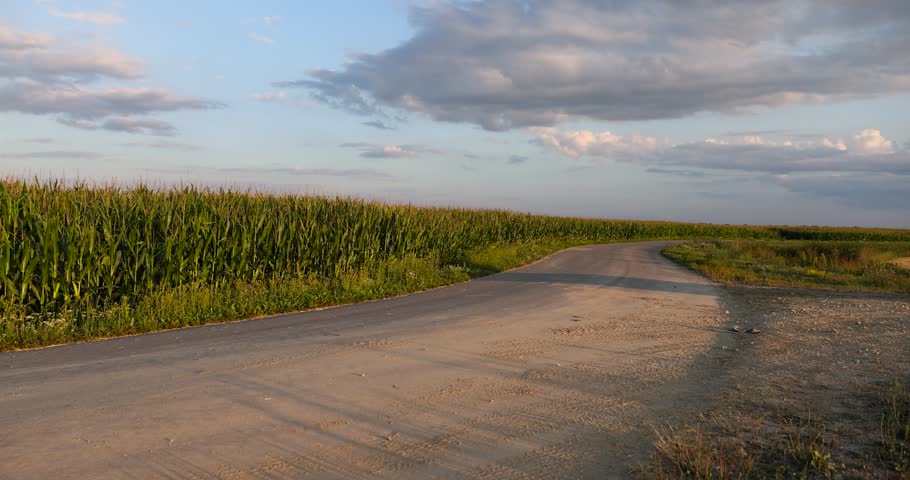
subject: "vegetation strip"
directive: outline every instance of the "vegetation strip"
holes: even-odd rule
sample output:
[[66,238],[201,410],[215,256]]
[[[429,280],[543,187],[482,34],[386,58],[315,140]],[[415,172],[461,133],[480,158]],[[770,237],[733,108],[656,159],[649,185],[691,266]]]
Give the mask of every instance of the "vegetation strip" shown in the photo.
[[401,259],[392,259],[331,278],[280,276],[264,281],[236,282],[214,285],[194,283],[154,291],[134,303],[124,301],[104,309],[83,311],[80,316],[68,310],[51,317],[34,314],[20,320],[6,318],[0,330],[0,350],[19,349],[150,332],[183,327],[201,325],[380,299],[448,285],[523,265],[559,250],[571,247],[575,242],[546,242],[524,243],[489,248],[469,254],[464,265],[439,267],[436,261],[411,256]]
[[517,266],[568,245],[654,239],[735,238],[854,240],[910,240],[909,231],[877,229],[763,227],[547,217],[503,211],[432,208],[382,204],[354,199],[290,196],[186,188],[161,190],[139,186],[131,189],[3,180],[0,189],[0,349],[23,348],[231,320],[390,296],[447,284]]
[[699,272],[717,282],[781,287],[818,288],[854,291],[910,293],[910,270],[899,266],[895,260],[910,255],[910,242],[835,241],[831,242],[807,241],[733,240],[703,240],[671,246],[665,249],[664,254],[674,261]]
[[[862,464],[847,464],[838,447],[837,436],[824,423],[809,412],[797,419],[780,415],[767,418],[726,414],[700,417],[698,422],[679,429],[667,427],[656,432],[656,440],[651,462],[640,467],[639,478],[655,480],[674,479],[706,479],[831,478],[847,469],[853,474],[877,468],[881,472],[888,472],[901,479],[910,478],[910,388],[896,380],[880,387],[873,400],[881,411],[880,418],[881,428],[879,433],[880,439]],[[868,478],[876,477],[871,472]]]

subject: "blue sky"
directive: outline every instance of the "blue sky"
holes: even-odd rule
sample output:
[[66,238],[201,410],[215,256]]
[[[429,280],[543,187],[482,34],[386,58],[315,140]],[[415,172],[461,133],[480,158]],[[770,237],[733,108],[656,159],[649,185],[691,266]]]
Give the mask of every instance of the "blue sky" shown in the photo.
[[10,0],[0,8],[0,174],[163,184],[184,182],[281,192],[335,194],[418,204],[500,208],[563,215],[739,223],[818,224],[910,227],[910,6],[903,0],[704,1],[681,8],[679,2],[571,0],[257,2],[173,1],[140,2]]

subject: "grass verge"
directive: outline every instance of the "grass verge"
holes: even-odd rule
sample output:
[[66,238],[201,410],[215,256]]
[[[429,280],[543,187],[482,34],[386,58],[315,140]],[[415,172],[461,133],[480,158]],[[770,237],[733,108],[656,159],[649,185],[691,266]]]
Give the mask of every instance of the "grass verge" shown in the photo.
[[565,248],[586,243],[579,241],[535,241],[493,246],[471,252],[455,264],[443,265],[436,259],[411,256],[389,259],[333,278],[278,276],[262,281],[224,283],[216,286],[196,283],[158,290],[133,303],[125,301],[104,310],[90,310],[78,313],[68,311],[46,316],[37,314],[25,315],[12,303],[0,307],[0,350],[14,350],[209,324],[385,298],[452,284],[518,267]]
[[881,418],[881,444],[882,448],[879,457],[880,461],[887,466],[889,471],[897,472],[903,478],[910,478],[910,388],[897,380],[886,385],[882,390],[880,397],[883,407],[883,412]]
[[729,416],[716,416],[709,418],[703,417],[699,424],[686,426],[678,430],[671,428],[656,432],[657,439],[650,464],[641,468],[642,479],[736,479],[799,478],[827,477],[842,468],[836,462],[836,438],[828,432],[824,424],[809,417],[797,419],[779,418],[770,420]]
[[910,293],[910,270],[900,267],[894,260],[910,256],[910,242],[882,242],[848,241],[821,242],[815,241],[721,240],[703,240],[671,246],[664,250],[664,255],[677,262],[722,283],[878,292]]
[[910,388],[895,380],[877,391],[872,401],[881,411],[881,440],[871,443],[870,451],[848,452],[839,445],[840,434],[823,420],[809,414],[795,418],[778,414],[765,418],[727,414],[710,416],[700,415],[699,421],[679,429],[669,427],[655,432],[656,439],[650,463],[639,467],[639,477],[647,480],[686,479],[712,480],[741,479],[889,478],[910,479]]

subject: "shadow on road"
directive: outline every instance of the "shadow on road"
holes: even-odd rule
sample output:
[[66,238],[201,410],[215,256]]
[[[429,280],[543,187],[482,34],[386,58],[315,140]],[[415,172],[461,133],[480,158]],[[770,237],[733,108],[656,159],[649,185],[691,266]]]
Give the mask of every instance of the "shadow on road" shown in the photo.
[[476,281],[501,281],[539,283],[559,283],[604,286],[675,293],[715,296],[717,295],[717,289],[711,285],[683,282],[678,282],[641,278],[586,274],[542,273],[506,272],[495,276],[482,278]]

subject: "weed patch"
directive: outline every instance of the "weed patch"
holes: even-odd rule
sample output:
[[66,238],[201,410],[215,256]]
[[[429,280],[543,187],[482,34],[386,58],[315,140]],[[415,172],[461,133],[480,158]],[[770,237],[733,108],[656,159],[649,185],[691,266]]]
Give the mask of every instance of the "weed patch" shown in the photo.
[[881,452],[879,456],[881,462],[888,466],[888,469],[905,478],[910,478],[910,388],[905,384],[898,381],[894,381],[884,386],[880,394],[880,399],[882,404],[881,427]]
[[678,263],[704,274],[713,280],[724,283],[772,286],[903,293],[910,293],[910,271],[894,264],[893,259],[910,255],[910,242],[842,242],[739,240],[703,240],[671,246],[663,251],[665,255]]

